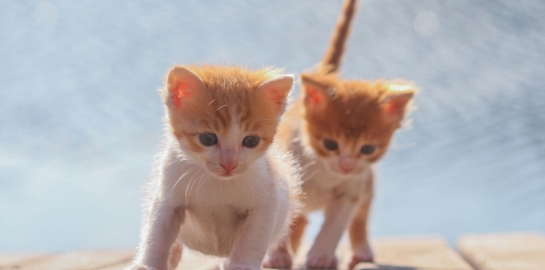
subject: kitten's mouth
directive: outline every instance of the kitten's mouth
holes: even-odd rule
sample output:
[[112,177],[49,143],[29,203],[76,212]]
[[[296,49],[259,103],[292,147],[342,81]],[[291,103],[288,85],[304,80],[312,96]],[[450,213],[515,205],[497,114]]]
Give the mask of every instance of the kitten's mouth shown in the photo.
[[221,180],[227,180],[232,178],[238,175],[238,171],[232,170],[227,171],[229,170],[220,169],[214,166],[206,166],[207,171],[213,176]]
[[347,178],[357,177],[361,175],[366,171],[360,168],[354,168],[353,170],[346,172],[348,171],[338,170],[331,170],[333,173],[340,177]]
[[339,177],[350,177],[359,175],[359,174],[355,168],[349,171],[345,171],[341,169],[333,167],[334,166],[328,166],[329,172],[330,172]]
[[336,174],[342,177],[347,177],[357,175],[353,173],[353,171],[348,172],[340,171],[332,171]]
[[223,171],[224,172],[216,172],[214,173],[217,177],[218,178],[222,180],[229,180],[233,178],[237,175],[236,173]]

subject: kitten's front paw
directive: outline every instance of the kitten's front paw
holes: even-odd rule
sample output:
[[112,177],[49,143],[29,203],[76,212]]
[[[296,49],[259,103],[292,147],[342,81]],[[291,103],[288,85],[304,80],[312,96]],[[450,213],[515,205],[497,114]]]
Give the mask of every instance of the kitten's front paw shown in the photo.
[[268,253],[264,260],[263,264],[263,268],[284,269],[290,269],[292,265],[292,259],[288,251],[284,250],[275,250],[269,253]]
[[305,265],[307,269],[336,269],[337,267],[337,259],[334,253],[330,252],[316,251],[311,250],[307,256],[307,260]]
[[354,250],[354,254],[350,263],[349,262],[348,270],[352,270],[358,263],[364,263],[366,262],[371,263],[374,261],[374,257],[371,249],[369,245],[367,243],[366,245],[361,247]]

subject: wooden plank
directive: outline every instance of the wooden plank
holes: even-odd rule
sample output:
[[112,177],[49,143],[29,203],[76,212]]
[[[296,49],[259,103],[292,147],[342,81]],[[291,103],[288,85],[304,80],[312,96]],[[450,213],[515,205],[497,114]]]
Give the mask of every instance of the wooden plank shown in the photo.
[[[472,268],[463,258],[450,248],[443,238],[434,236],[425,236],[421,237],[404,237],[386,238],[373,240],[371,244],[375,255],[376,264],[362,264],[358,265],[358,269],[402,270],[415,269],[433,269],[466,270],[471,270]],[[345,252],[350,254],[350,251]]]
[[[451,248],[448,245],[441,237],[429,236],[421,237],[400,237],[376,239],[371,242],[375,256],[376,264],[358,264],[356,269],[364,270],[372,269],[383,270],[405,270],[428,269],[461,270],[469,270],[473,269],[466,261]],[[338,269],[345,269],[352,257],[352,252],[348,244],[343,243],[338,248],[336,253],[340,263]],[[296,255],[296,264],[297,268],[301,269],[310,245],[303,245],[303,250]]]
[[0,270],[7,269],[19,269],[23,264],[28,263],[37,262],[41,260],[47,259],[50,255],[42,254],[0,254]]
[[[221,263],[221,259],[203,255],[185,248],[183,252],[181,261],[176,270],[202,269],[213,269]],[[97,270],[123,270],[126,266],[130,265],[131,261],[126,261],[119,263],[106,266],[95,269]]]
[[539,233],[510,233],[506,234],[465,235],[460,238],[458,242],[459,249],[464,257],[479,270],[495,270],[526,269],[545,269],[545,236]]
[[[427,269],[462,270],[472,269],[457,253],[450,249],[444,240],[439,237],[408,237],[402,238],[379,239],[371,242],[376,256],[377,264],[359,264],[357,269],[404,270]],[[71,270],[121,270],[130,264],[134,251],[84,251],[50,256],[43,260],[19,264],[21,269],[27,270],[42,269]],[[183,253],[182,261],[177,270],[201,269],[212,269],[220,263],[221,259],[205,256],[185,249]],[[343,244],[336,250],[340,262],[339,269],[345,268],[351,258],[352,252],[347,244]],[[300,268],[303,264],[310,245],[307,243],[302,246],[295,259],[296,268]]]
[[133,251],[119,250],[108,251],[86,251],[72,252],[64,254],[53,255],[43,260],[22,263],[18,269],[29,270],[41,270],[45,269],[66,270],[93,270],[123,263],[128,263],[132,258],[134,253]]
[[[293,269],[304,269],[304,265],[306,260],[307,254],[310,249],[311,245],[310,243],[301,243],[301,245],[298,251],[293,260],[294,265]],[[336,254],[337,258],[340,263],[339,265],[339,269],[341,269],[347,265],[351,254],[347,245],[341,244],[338,249],[337,247]]]
[[212,269],[217,267],[222,262],[223,258],[216,258],[208,256],[203,255],[194,251],[190,251],[186,248],[182,256],[182,260],[180,264],[177,268],[177,270],[201,269]]

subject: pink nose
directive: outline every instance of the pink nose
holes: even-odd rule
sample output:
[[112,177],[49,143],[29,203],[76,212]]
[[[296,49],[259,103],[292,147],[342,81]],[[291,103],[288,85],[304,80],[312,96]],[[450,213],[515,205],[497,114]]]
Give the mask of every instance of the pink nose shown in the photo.
[[238,166],[238,164],[233,162],[228,162],[230,163],[224,163],[226,164],[220,163],[220,164],[222,168],[227,172],[225,173],[229,173],[233,170]]
[[342,171],[346,174],[351,172],[354,168],[355,164],[355,160],[353,157],[347,156],[341,156],[340,159],[339,165]]
[[347,165],[343,164],[342,163],[341,168],[344,173],[348,173],[352,171],[353,170],[353,166],[351,165]]

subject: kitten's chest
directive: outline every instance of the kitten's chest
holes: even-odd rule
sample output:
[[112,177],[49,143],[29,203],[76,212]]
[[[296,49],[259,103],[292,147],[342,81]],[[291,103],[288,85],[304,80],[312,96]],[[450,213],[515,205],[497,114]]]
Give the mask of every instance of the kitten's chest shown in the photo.
[[260,174],[260,168],[249,168],[246,173],[231,179],[219,179],[212,176],[204,169],[191,163],[184,164],[182,161],[177,164],[173,164],[166,170],[164,188],[167,196],[171,198],[175,204],[192,209],[197,209],[201,207],[205,209],[215,209],[227,206],[238,208],[248,208],[256,206],[261,199],[267,196],[265,187],[271,179]]
[[227,212],[238,209],[247,209],[256,205],[260,196],[262,195],[257,188],[242,181],[237,183],[236,181],[240,179],[230,180],[230,182],[213,179],[205,179],[207,180],[191,185],[192,184],[187,185],[186,189],[180,192],[184,193],[183,197],[185,198],[183,204],[187,208],[196,210],[200,209],[204,210],[221,209],[222,212]]
[[347,178],[339,178],[338,176],[334,175],[322,168],[310,168],[303,173],[303,191],[305,195],[304,198],[304,212],[309,212],[322,209],[331,201],[344,197],[349,197],[356,198],[360,195],[361,187],[363,180],[361,177]]
[[228,203],[224,204],[191,204],[186,207],[187,221],[194,220],[188,223],[195,223],[200,224],[201,227],[216,226],[213,224],[235,224],[244,219],[253,209],[250,205],[232,204]]
[[180,230],[181,239],[185,245],[192,249],[208,254],[219,256],[229,256],[234,240],[239,233],[242,223],[249,214],[255,210],[256,204],[251,196],[246,196],[243,188],[232,190],[228,188],[220,189],[217,185],[205,184],[203,182],[199,193],[196,188],[194,191],[187,194],[185,204],[185,217],[183,225]]

